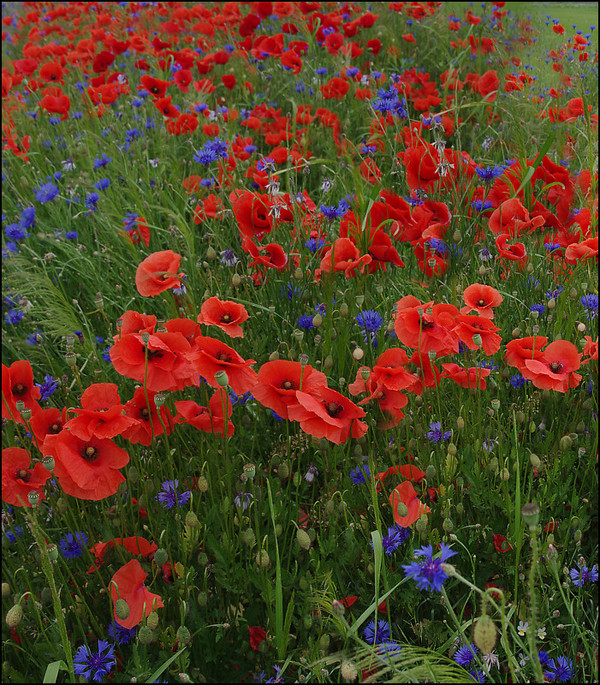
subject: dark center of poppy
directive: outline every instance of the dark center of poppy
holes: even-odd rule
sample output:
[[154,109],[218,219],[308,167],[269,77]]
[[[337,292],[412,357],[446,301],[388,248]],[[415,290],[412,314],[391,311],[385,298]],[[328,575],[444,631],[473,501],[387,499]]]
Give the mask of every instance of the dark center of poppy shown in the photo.
[[296,389],[296,385],[294,381],[290,380],[286,380],[282,382],[281,387],[282,389],[289,390],[294,390]]
[[155,358],[159,359],[163,357],[163,351],[159,350],[148,350],[148,360],[155,359]]
[[23,480],[25,482],[29,482],[31,478],[31,473],[26,469],[20,469],[16,471],[16,478],[19,479]]
[[100,456],[97,449],[91,445],[87,445],[82,451],[82,455],[83,459],[89,462],[93,462],[97,460]]
[[221,322],[225,323],[229,323],[231,321],[231,317],[230,314],[224,314],[221,318]]
[[158,94],[159,92],[159,91],[158,87],[154,86],[153,85],[150,89],[150,92],[153,94]]
[[48,432],[51,434],[56,434],[60,432],[62,428],[60,424],[56,422],[49,426]]
[[434,327],[434,323],[432,321],[428,321],[423,319],[421,319],[422,328],[425,329],[429,329]]
[[146,407],[142,407],[140,411],[140,418],[141,418],[146,421],[148,421],[149,417],[149,412],[147,408]]
[[260,212],[257,213],[257,217],[260,221],[264,221],[266,220],[266,216],[264,213]]
[[231,359],[230,355],[226,352],[222,351],[217,354],[215,358],[220,361],[231,363]]
[[477,301],[477,305],[480,307],[486,306],[485,305],[485,300],[481,299]]
[[561,363],[557,362],[552,362],[550,365],[550,370],[555,373],[559,373],[562,370],[563,366]]
[[336,418],[343,410],[343,405],[337,402],[323,402],[323,406],[324,405],[327,412],[332,418]]
[[26,394],[27,390],[26,386],[20,383],[19,383],[14,386],[13,385],[12,391],[13,395],[21,396],[25,394]]

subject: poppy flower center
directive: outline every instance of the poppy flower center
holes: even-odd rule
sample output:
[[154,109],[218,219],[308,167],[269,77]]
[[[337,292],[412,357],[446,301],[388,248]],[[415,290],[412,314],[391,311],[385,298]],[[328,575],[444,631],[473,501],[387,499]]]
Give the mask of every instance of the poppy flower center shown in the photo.
[[485,300],[483,299],[479,299],[477,303],[477,306],[481,307],[485,306]]
[[140,414],[140,418],[146,421],[148,421],[149,417],[149,412],[147,408],[146,407],[142,407],[139,413]]
[[433,321],[429,321],[422,319],[421,320],[421,324],[423,329],[430,329],[434,327],[434,323]]
[[552,362],[550,365],[550,370],[555,373],[559,373],[562,370],[563,366],[561,363],[557,362]]
[[323,402],[324,406],[327,412],[332,418],[336,418],[343,410],[343,405],[337,402]]
[[89,462],[93,462],[97,460],[100,456],[97,449],[90,445],[89,445],[82,450],[82,456],[85,460]]
[[222,351],[217,354],[215,358],[220,361],[231,363],[231,356],[224,351]]
[[19,479],[23,480],[25,482],[29,482],[31,478],[31,473],[26,469],[20,469],[16,471],[16,478]]
[[163,352],[160,350],[148,350],[148,359],[150,360],[155,358],[159,359],[163,357]]
[[12,391],[13,395],[21,396],[25,394],[27,392],[27,388],[24,384],[19,383],[14,386],[13,385]]
[[221,318],[221,322],[225,323],[229,323],[231,320],[231,315],[229,314],[224,314]]
[[282,382],[281,387],[282,389],[289,390],[294,390],[296,389],[296,385],[294,381],[290,380],[286,380]]
[[153,94],[158,94],[159,92],[159,91],[158,87],[154,86],[153,85],[150,89],[150,92]]
[[51,434],[56,434],[60,432],[61,430],[61,425],[57,423],[54,423],[49,427],[48,432]]

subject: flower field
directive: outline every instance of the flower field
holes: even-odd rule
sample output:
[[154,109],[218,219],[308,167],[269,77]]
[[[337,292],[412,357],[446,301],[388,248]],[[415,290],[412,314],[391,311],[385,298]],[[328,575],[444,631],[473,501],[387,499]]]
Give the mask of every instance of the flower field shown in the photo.
[[2,546],[2,679],[6,682],[443,682],[598,682],[598,152],[598,60],[596,27],[525,14],[521,3],[384,2],[28,2],[2,4]]

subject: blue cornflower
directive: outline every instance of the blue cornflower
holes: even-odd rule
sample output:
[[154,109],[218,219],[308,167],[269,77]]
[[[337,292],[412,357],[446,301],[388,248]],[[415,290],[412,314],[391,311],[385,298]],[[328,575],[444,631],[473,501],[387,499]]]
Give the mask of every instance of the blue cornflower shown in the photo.
[[553,291],[546,292],[546,297],[549,299],[554,299],[556,300],[559,296],[563,289],[563,286],[559,285],[557,289]]
[[103,152],[99,158],[95,158],[93,162],[94,169],[97,169],[105,167],[113,160],[109,157],[104,153]]
[[544,243],[544,245],[545,249],[549,252],[553,252],[557,250],[562,248],[562,246],[558,243],[553,243],[547,242],[549,243]]
[[6,236],[9,240],[16,241],[24,239],[30,235],[26,230],[26,229],[19,224],[15,223],[7,225],[4,230]]
[[69,533],[60,540],[59,544],[59,548],[64,558],[69,559],[79,557],[81,556],[88,543],[88,539],[85,533],[81,531],[76,531],[75,534]]
[[324,75],[328,73],[328,71],[327,67],[318,67],[315,71],[316,74],[319,75]]
[[250,391],[240,395],[236,394],[233,390],[230,390],[228,394],[233,407],[237,404],[242,405],[246,404],[246,403],[253,398]]
[[41,329],[36,329],[36,331],[30,334],[25,340],[26,344],[32,346],[38,345],[43,339],[41,335],[42,332]]
[[283,420],[283,418],[277,414],[274,410],[271,410],[271,416],[278,422],[282,422]]
[[402,565],[406,575],[416,581],[418,589],[423,590],[440,592],[444,583],[448,576],[443,569],[443,563],[452,556],[458,553],[443,543],[441,543],[441,557],[433,559],[433,554],[432,545],[428,545],[414,551],[414,557],[424,556],[425,560],[419,561],[415,561],[408,565]]
[[370,477],[370,470],[368,465],[362,465],[355,468],[350,471],[349,475],[351,479],[354,484],[361,484],[366,482],[366,478]]
[[376,629],[374,621],[370,621],[364,629],[363,633],[365,640],[371,644],[379,643],[390,640],[390,630],[389,623],[384,620],[379,620]]
[[544,313],[546,309],[546,306],[542,304],[535,304],[530,307],[530,311],[534,312],[538,312],[540,314]]
[[442,431],[441,422],[437,422],[433,422],[429,424],[430,429],[431,430],[427,432],[426,436],[430,441],[435,443],[448,440],[451,436],[451,431]]
[[303,315],[299,317],[297,321],[297,325],[301,328],[308,330],[314,328],[313,321],[313,316],[309,314],[310,315]]
[[23,532],[23,526],[13,526],[12,529],[6,529],[4,535],[7,540],[12,543],[16,542],[16,539],[22,536]]
[[157,494],[156,499],[161,503],[164,508],[169,509],[173,508],[176,504],[179,508],[187,504],[188,504],[191,498],[191,491],[186,491],[179,494],[177,490],[179,483],[178,479],[173,480],[162,482],[162,490]]
[[583,566],[578,563],[578,568],[572,568],[569,573],[574,585],[578,587],[582,587],[587,582],[593,583],[598,581],[598,569],[597,565],[594,565],[591,570],[587,566],[583,565]]
[[110,185],[110,179],[106,178],[103,178],[96,182],[94,185],[95,188],[100,191],[107,189]]
[[401,652],[401,645],[394,641],[388,640],[378,645],[375,650],[375,652],[384,662],[389,656],[399,657]]
[[78,234],[76,231],[72,230],[73,231],[69,231],[65,232],[65,238],[69,239],[70,240],[75,240],[78,238]]
[[325,245],[325,241],[322,239],[309,238],[306,242],[305,245],[311,252],[315,253]]
[[574,670],[572,660],[564,656],[558,656],[555,663],[552,659],[550,665],[551,671],[545,674],[552,680],[556,682],[567,682],[572,678]]
[[108,627],[107,632],[110,637],[119,645],[125,645],[130,643],[135,636],[137,629],[137,625],[130,629],[128,629],[123,627],[113,620]]
[[447,247],[444,241],[433,238],[428,241],[429,243],[430,249],[435,251],[440,254],[445,254],[447,251]]
[[87,645],[82,645],[77,651],[73,659],[75,675],[81,675],[87,679],[91,678],[97,682],[101,682],[104,676],[108,675],[117,662],[114,656],[114,645],[102,640],[98,640],[98,649],[97,653],[93,653]]
[[24,312],[18,309],[12,309],[5,313],[4,319],[5,323],[13,325],[21,321],[25,316]]
[[473,209],[479,212],[487,211],[489,209],[493,208],[493,203],[488,200],[477,200],[471,203]]
[[580,300],[581,304],[587,309],[588,318],[593,318],[597,316],[598,310],[598,295],[592,294],[585,294]]
[[504,172],[506,168],[502,166],[494,165],[495,166],[479,168],[481,167],[476,167],[475,171],[484,183],[492,183],[496,179],[500,177]]
[[476,682],[481,683],[485,683],[485,675],[483,671],[474,669],[474,670],[469,671],[469,672],[471,676]]
[[459,648],[455,653],[453,657],[454,661],[463,667],[468,667],[475,658],[476,657],[477,649],[473,643],[469,645],[465,645]]
[[35,192],[35,196],[38,201],[43,204],[47,202],[51,201],[57,197],[59,193],[58,188],[52,183],[47,183],[40,186]]
[[34,226],[35,220],[35,211],[36,211],[34,206],[29,206],[24,209],[21,214],[20,224],[23,228],[28,229]]
[[510,384],[515,388],[519,388],[524,386],[527,381],[526,380],[522,375],[521,373],[517,372],[517,373],[510,377]]
[[270,157],[265,157],[256,163],[256,168],[258,172],[265,171],[275,171],[275,160]]
[[[410,529],[402,527],[398,524],[388,527],[388,534],[382,537],[382,541],[384,552],[388,555],[393,554],[410,536]],[[374,548],[373,542],[371,540],[371,547]]]
[[58,388],[59,382],[56,378],[55,380],[52,375],[45,375],[43,384],[34,384],[40,388],[40,394],[41,392],[40,400],[43,401],[47,400]]
[[356,320],[360,328],[361,328],[365,331],[371,332],[375,332],[379,330],[383,324],[383,318],[379,313],[373,310],[367,310],[357,315]]

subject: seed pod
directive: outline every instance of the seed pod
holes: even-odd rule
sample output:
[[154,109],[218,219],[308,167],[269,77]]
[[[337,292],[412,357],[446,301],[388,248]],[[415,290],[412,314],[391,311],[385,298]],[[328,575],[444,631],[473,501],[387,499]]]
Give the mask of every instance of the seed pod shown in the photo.
[[159,621],[159,617],[157,613],[153,611],[148,615],[147,620],[147,625],[151,630],[155,630],[157,628]]
[[199,520],[196,514],[192,511],[188,511],[185,518],[185,525],[191,528],[197,528],[200,524]]
[[301,529],[297,530],[296,538],[300,548],[306,551],[311,548],[311,541],[310,537],[307,532]]
[[493,650],[496,644],[497,636],[497,631],[494,622],[487,614],[484,614],[476,620],[474,627],[473,639],[476,646],[481,650],[482,654],[487,654]]
[[118,599],[115,604],[115,614],[118,618],[122,620],[126,620],[130,614],[130,609],[128,603],[123,599]]
[[147,645],[153,643],[154,637],[152,630],[146,625],[140,628],[138,632],[138,642],[143,645]]
[[23,610],[20,604],[16,604],[11,608],[9,609],[4,620],[9,628],[14,628],[18,626],[23,620],[24,614]]
[[183,646],[189,643],[191,639],[191,635],[188,628],[184,626],[180,626],[176,634],[176,638],[179,645]]
[[256,555],[255,559],[256,563],[260,568],[267,569],[271,565],[271,561],[268,553],[266,549],[261,549]]
[[252,548],[256,542],[256,536],[253,529],[249,528],[243,532],[241,537],[242,541],[247,547]]

